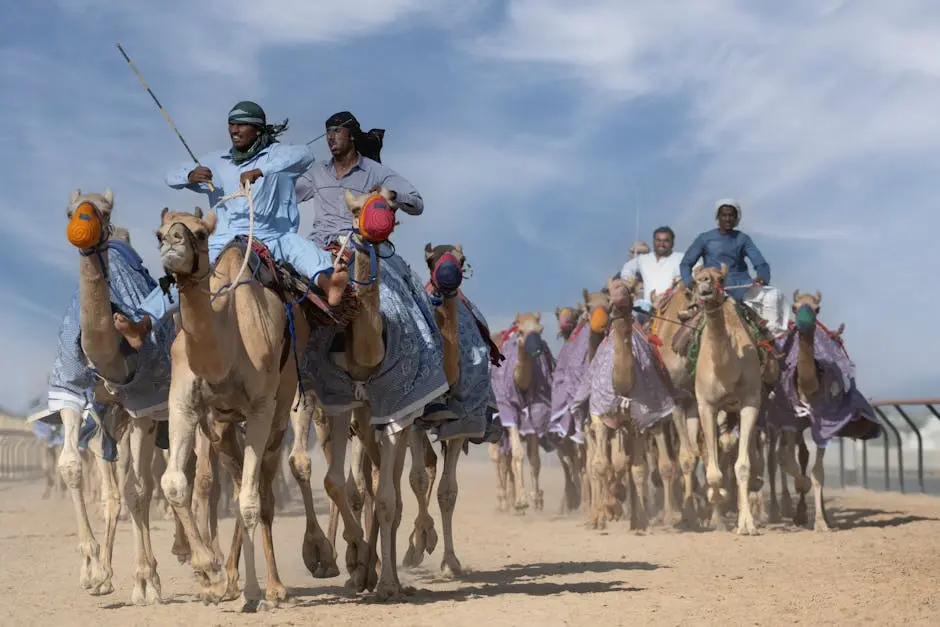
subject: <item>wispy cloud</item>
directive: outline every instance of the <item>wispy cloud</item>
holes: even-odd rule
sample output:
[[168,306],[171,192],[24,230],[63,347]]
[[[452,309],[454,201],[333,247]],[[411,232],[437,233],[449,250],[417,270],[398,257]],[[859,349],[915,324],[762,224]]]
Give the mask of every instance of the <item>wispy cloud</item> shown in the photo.
[[[216,1],[139,6],[105,0],[62,1],[10,10],[4,17],[9,35],[0,46],[0,105],[6,113],[0,135],[10,147],[0,158],[9,183],[1,203],[5,266],[15,268],[21,306],[4,310],[0,334],[32,357],[30,380],[19,363],[0,367],[0,378],[16,382],[0,401],[15,406],[28,381],[41,381],[53,359],[55,323],[47,313],[64,311],[77,262],[64,236],[64,205],[72,188],[115,190],[115,220],[128,228],[148,266],[158,269],[153,233],[162,206],[187,209],[204,199],[162,185],[164,170],[187,156],[113,45],[120,39],[197,154],[225,145],[224,114],[235,101],[258,100],[273,119],[291,118],[288,141],[306,141],[321,133],[324,119],[336,110],[352,109],[366,127],[388,128],[383,159],[417,185],[427,201],[424,217],[403,216],[395,243],[422,275],[424,242],[460,241],[476,271],[467,290],[497,327],[521,310],[541,310],[548,321],[556,304],[573,304],[583,287],[595,289],[624,262],[639,214],[642,236],[661,224],[674,226],[680,248],[713,224],[714,199],[733,195],[744,207],[743,229],[752,234],[773,266],[774,281],[785,291],[822,289],[826,321],[847,323],[847,339],[866,390],[888,393],[907,378],[906,369],[935,374],[940,337],[927,332],[940,299],[930,289],[929,258],[940,222],[933,200],[940,144],[940,7],[925,0],[763,3],[728,0],[660,4],[617,0],[587,0],[576,7],[560,0],[523,0],[419,3],[415,0],[355,0],[331,4],[276,0],[264,4]],[[880,299],[904,302],[886,315]],[[890,320],[890,342],[881,329]]]

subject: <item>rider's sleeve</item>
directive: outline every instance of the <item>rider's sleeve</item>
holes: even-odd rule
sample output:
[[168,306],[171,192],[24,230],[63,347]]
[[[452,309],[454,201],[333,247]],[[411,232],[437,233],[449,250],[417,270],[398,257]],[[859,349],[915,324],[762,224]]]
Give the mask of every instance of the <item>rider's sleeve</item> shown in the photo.
[[421,215],[424,209],[423,198],[410,182],[394,171],[389,168],[384,168],[381,184],[384,187],[396,193],[396,203],[402,210],[411,215]]
[[686,251],[680,263],[680,275],[682,283],[686,285],[690,284],[692,280],[692,268],[700,258],[704,256],[705,249],[704,240],[704,234],[700,234]]
[[183,162],[167,171],[165,175],[165,184],[174,189],[188,189],[195,192],[202,193],[208,193],[208,188],[205,184],[199,183],[189,183],[188,178],[189,173],[199,165],[189,162]]
[[744,235],[743,250],[745,255],[752,264],[758,277],[762,279],[764,283],[769,284],[771,277],[770,266],[752,240],[748,235]]
[[313,177],[310,168],[295,179],[295,192],[298,204],[312,199],[315,196],[316,188],[314,184]]
[[624,279],[629,276],[632,276],[636,278],[640,278],[639,276],[638,257],[634,257],[626,262],[620,272],[620,278]]
[[266,176],[276,173],[282,173],[298,177],[313,165],[315,158],[311,147],[305,144],[295,145],[277,143],[271,146],[267,154],[267,159],[257,168]]

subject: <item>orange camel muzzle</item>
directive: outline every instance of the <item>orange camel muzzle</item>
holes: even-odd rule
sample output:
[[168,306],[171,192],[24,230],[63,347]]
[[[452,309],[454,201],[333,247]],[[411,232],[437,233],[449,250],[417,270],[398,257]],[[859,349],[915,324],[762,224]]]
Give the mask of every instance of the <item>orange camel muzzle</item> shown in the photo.
[[602,333],[606,331],[609,321],[609,317],[607,312],[604,308],[598,307],[591,313],[590,320],[590,327],[593,332],[598,333]]
[[67,235],[69,242],[78,248],[83,249],[91,248],[101,241],[102,231],[102,224],[96,209],[89,203],[85,202],[79,205],[73,213],[67,227]]

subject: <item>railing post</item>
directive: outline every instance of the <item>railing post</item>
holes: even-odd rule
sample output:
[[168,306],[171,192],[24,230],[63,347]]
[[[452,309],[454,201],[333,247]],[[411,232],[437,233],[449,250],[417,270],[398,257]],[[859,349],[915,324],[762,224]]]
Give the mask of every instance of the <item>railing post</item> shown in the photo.
[[862,474],[863,486],[866,490],[869,487],[868,482],[868,471],[867,440],[862,440]]
[[844,489],[845,485],[845,462],[844,458],[845,454],[844,445],[844,439],[839,437],[839,460],[840,482],[840,488]]
[[[899,481],[901,493],[905,493],[903,455],[903,444],[901,438],[900,433],[887,416],[885,412],[879,407],[874,407],[875,410],[883,420],[888,427],[892,430],[896,438],[899,464]],[[889,471],[889,466],[888,439],[886,434],[885,439],[886,444],[885,449],[886,481],[886,489],[888,484],[887,475]]]
[[919,430],[909,416],[905,413],[900,404],[895,404],[894,407],[898,413],[910,427],[916,436],[918,451],[918,480],[921,493],[925,493],[923,469],[923,441]]

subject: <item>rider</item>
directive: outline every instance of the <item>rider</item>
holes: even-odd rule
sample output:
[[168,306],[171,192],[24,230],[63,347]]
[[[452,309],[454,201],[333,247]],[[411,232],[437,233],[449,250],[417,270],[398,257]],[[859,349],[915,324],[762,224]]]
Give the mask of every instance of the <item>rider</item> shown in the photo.
[[679,265],[683,256],[682,252],[673,251],[675,234],[669,226],[661,226],[654,231],[653,236],[654,251],[636,255],[625,263],[620,273],[621,279],[632,275],[642,281],[642,291],[638,294],[639,300],[651,302],[653,293],[660,297],[672,286],[674,279],[680,275]]
[[[294,181],[315,162],[311,149],[305,145],[282,144],[276,138],[287,129],[287,123],[268,125],[264,110],[254,102],[241,101],[231,109],[228,116],[228,129],[232,144],[230,149],[209,154],[194,169],[188,162],[167,172],[165,181],[168,186],[208,194],[211,205],[217,203],[223,196],[237,191],[246,181],[254,184],[251,190],[254,207],[253,238],[267,245],[276,259],[290,264],[302,277],[315,278],[316,284],[324,291],[331,306],[339,305],[349,278],[345,263],[340,259],[334,264],[329,253],[298,234],[299,218]],[[249,206],[246,196],[237,196],[217,205],[217,226],[209,238],[210,263],[233,238],[249,232]],[[158,287],[141,303],[138,322],[132,322],[122,316],[116,316],[115,326],[137,350],[152,326],[152,318],[161,321],[178,308],[178,298],[169,299]],[[214,191],[208,191],[209,182],[214,186]]]
[[[726,293],[738,301],[751,307],[767,321],[769,330],[775,334],[786,330],[781,292],[775,288],[768,285],[771,277],[770,266],[750,237],[736,228],[741,220],[741,206],[733,199],[721,199],[716,204],[716,219],[719,227],[700,234],[686,252],[680,263],[681,279],[684,285],[692,286],[692,268],[701,257],[705,267],[720,267],[723,262],[729,270],[725,279]],[[752,280],[747,267],[747,259],[751,262],[757,274],[757,278]]]
[[[409,215],[422,215],[424,208],[423,198],[410,182],[389,167],[364,155],[360,146],[369,146],[372,132],[364,133],[354,115],[346,110],[331,115],[325,122],[327,143],[332,156],[331,160],[317,162],[297,179],[296,188],[298,202],[313,201],[314,209],[313,229],[308,237],[319,246],[326,248],[337,247],[341,236],[348,234],[354,219],[345,203],[345,190],[360,194],[383,187],[390,191],[396,206]],[[420,288],[413,296],[417,301],[430,305],[423,288],[423,280],[394,252],[390,257],[382,256],[386,268],[396,267],[395,272],[409,272],[413,283]],[[443,395],[426,405],[423,419],[430,422],[453,419],[455,415],[447,410]],[[442,384],[446,387],[442,363],[440,371],[430,375],[436,380],[439,376]],[[427,347],[437,354],[442,350],[440,344]],[[440,342],[439,336],[433,335],[429,342]],[[425,385],[432,387],[432,381],[426,381]],[[433,316],[428,312],[430,320],[433,325]]]

